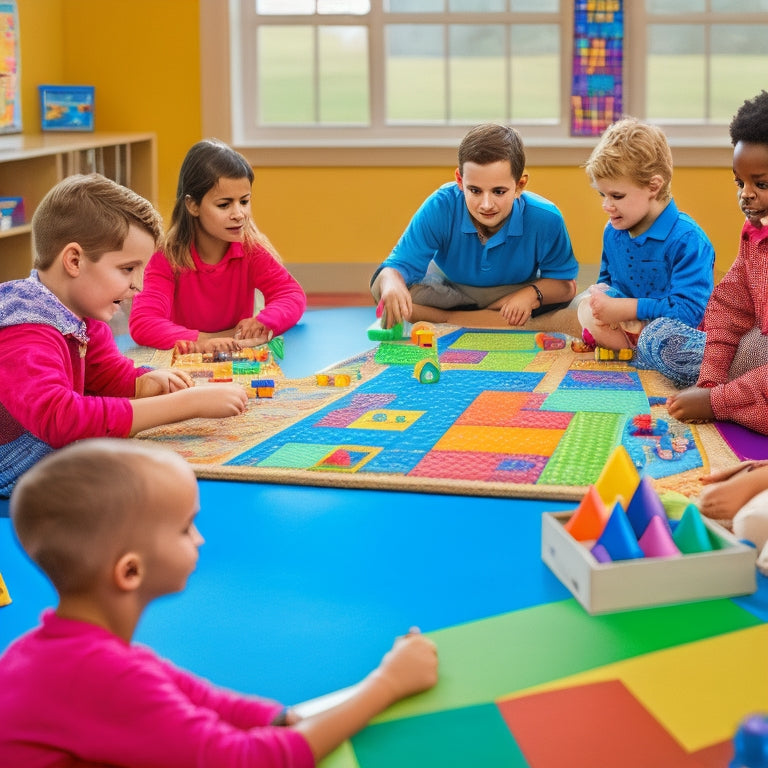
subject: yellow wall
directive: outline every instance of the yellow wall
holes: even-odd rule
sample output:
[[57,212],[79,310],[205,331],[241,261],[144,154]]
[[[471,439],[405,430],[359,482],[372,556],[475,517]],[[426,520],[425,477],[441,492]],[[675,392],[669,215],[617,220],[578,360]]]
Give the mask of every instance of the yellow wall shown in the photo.
[[[96,130],[101,131],[152,131],[158,136],[159,209],[168,221],[174,198],[178,169],[188,148],[202,137],[198,0],[18,0],[21,34],[23,119],[26,132],[38,132],[40,120],[36,88],[39,83],[93,84],[96,88]],[[321,262],[376,263],[386,255],[417,206],[437,186],[453,177],[453,167],[346,167],[256,168],[253,212],[261,228],[268,234],[289,264]],[[737,208],[731,173],[728,169],[677,168],[672,187],[679,207],[694,216],[715,243],[720,271],[727,269],[735,255],[742,218]],[[581,167],[530,167],[530,188],[555,202],[563,211],[578,259],[585,264],[599,262],[601,233],[605,222],[597,194],[589,186]]]

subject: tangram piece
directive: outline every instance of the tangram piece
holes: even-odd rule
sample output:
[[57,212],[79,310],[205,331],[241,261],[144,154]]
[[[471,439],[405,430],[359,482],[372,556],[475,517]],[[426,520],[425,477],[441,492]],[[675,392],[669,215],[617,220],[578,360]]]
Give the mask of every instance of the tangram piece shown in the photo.
[[593,557],[600,563],[607,563],[612,562],[612,558],[604,546],[600,544],[595,544],[590,551]]
[[689,503],[673,533],[673,540],[680,551],[685,554],[691,554],[710,551],[714,548],[709,533],[695,504]]
[[627,516],[637,537],[641,537],[653,517],[660,517],[667,529],[671,533],[665,510],[649,477],[643,476],[640,481],[626,509]]
[[610,507],[616,502],[617,498],[630,499],[639,485],[640,479],[638,472],[624,446],[619,444],[612,452],[595,484],[598,491],[605,504]]
[[609,518],[609,512],[595,486],[590,485],[578,508],[564,526],[565,530],[569,532],[573,538],[579,541],[595,540],[599,538]]
[[690,503],[690,499],[682,493],[675,491],[666,491],[659,496],[659,498],[669,520],[679,520],[682,516],[685,510]]
[[671,532],[667,523],[658,515],[653,515],[646,528],[639,540],[639,544],[646,557],[661,557],[665,558],[681,556],[681,552],[675,544],[673,540]]
[[499,702],[499,708],[531,768],[618,768],[647,768],[654,766],[669,768],[700,768],[697,763],[632,692],[620,680],[609,680],[531,694]]
[[622,560],[643,558],[644,554],[638,542],[631,525],[621,504],[616,503],[601,535],[596,544],[604,546],[612,560]]
[[0,574],[0,607],[8,605],[12,602],[10,595],[3,579],[2,574]]

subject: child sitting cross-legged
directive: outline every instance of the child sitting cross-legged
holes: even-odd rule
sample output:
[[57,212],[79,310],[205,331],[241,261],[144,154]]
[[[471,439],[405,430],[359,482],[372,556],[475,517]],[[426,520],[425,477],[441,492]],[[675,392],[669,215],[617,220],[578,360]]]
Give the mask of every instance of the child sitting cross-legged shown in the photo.
[[10,512],[15,532],[23,548],[54,584],[59,596],[57,609],[44,612],[41,626],[12,643],[0,659],[0,765],[29,768],[126,766],[256,768],[311,766],[368,723],[370,719],[398,700],[434,686],[437,680],[437,655],[434,643],[414,630],[397,640],[381,662],[340,704],[302,719],[276,702],[225,692],[169,663],[131,640],[146,606],[157,597],[183,590],[196,565],[203,540],[194,523],[199,507],[197,482],[190,466],[174,452],[139,441],[88,439],[45,457],[20,479],[11,497]]

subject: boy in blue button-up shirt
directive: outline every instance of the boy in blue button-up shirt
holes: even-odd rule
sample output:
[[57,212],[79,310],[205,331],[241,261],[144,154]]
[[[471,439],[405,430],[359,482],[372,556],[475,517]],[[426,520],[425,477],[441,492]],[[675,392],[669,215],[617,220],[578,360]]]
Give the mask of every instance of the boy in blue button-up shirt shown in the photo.
[[371,292],[383,311],[385,328],[403,320],[441,322],[478,326],[501,325],[532,327],[530,318],[566,305],[575,297],[578,267],[561,213],[551,202],[533,193],[524,191],[528,181],[523,143],[516,129],[492,123],[475,126],[460,143],[455,181],[441,187],[423,202],[392,252],[372,277]]
[[708,237],[690,216],[680,212],[671,196],[672,155],[664,133],[657,127],[628,117],[611,125],[604,133],[584,167],[602,199],[603,209],[610,218],[604,230],[602,255],[598,282],[580,303],[578,313],[585,343],[612,349],[635,348],[645,325],[656,318],[673,318],[693,327],[698,326],[713,288],[715,251]]

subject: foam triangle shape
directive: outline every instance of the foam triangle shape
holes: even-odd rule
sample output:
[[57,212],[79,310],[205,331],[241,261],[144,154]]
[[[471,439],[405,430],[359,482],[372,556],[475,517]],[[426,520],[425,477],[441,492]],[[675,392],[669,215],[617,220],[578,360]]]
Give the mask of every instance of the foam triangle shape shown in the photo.
[[642,558],[644,554],[639,544],[629,521],[623,508],[619,503],[615,504],[609,519],[603,531],[596,544],[603,546],[608,553],[612,560],[622,560]]
[[675,491],[664,491],[659,497],[667,516],[668,520],[679,520],[682,516],[685,510],[690,503],[690,499],[682,493]]
[[681,552],[685,554],[691,554],[710,551],[714,548],[711,541],[708,530],[695,503],[689,503],[673,533],[673,540]]
[[599,544],[595,544],[590,551],[594,558],[600,563],[609,563],[613,561],[610,555],[603,545]]
[[640,481],[639,474],[630,457],[623,445],[619,445],[612,452],[595,485],[606,506],[610,508],[615,504],[617,498],[630,499],[634,493]]
[[641,478],[637,487],[627,507],[626,512],[635,534],[639,538],[643,535],[653,517],[659,517],[671,535],[671,532],[665,510],[650,479],[646,476]]
[[564,526],[565,530],[577,541],[597,540],[602,532],[609,517],[609,513],[603,501],[594,485],[590,485],[576,510]]
[[653,515],[646,528],[639,540],[639,544],[646,557],[664,558],[681,557],[681,552],[674,542],[668,525],[665,519],[658,515]]

